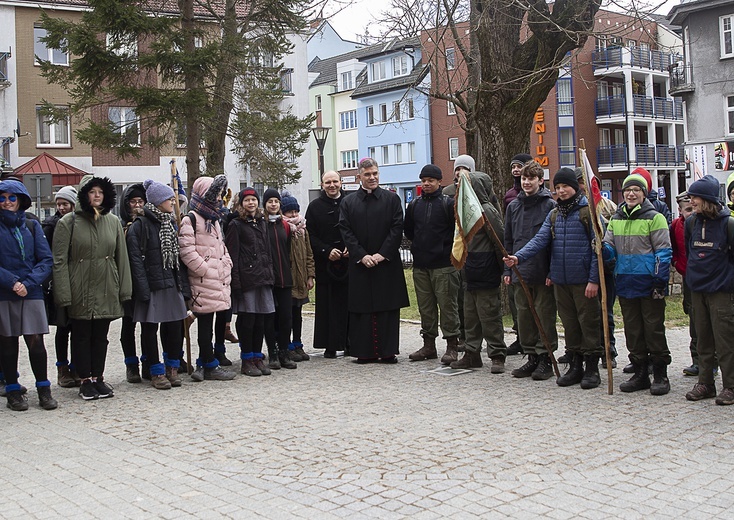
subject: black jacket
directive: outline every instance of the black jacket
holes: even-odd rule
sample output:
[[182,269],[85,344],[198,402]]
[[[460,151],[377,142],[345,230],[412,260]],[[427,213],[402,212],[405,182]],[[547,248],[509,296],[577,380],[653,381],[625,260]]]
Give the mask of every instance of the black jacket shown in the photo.
[[190,290],[188,284],[188,276],[181,276],[181,268],[168,269],[164,268],[159,234],[161,225],[159,220],[148,209],[144,209],[144,215],[134,220],[126,232],[126,239],[133,280],[133,300],[138,301],[149,301],[151,292],[166,289],[175,288],[184,294],[184,298],[190,298]]
[[429,269],[445,268],[451,266],[450,257],[454,235],[455,223],[453,203],[453,199],[443,195],[441,187],[435,192],[428,195],[424,194],[410,203],[407,208],[404,223],[404,233],[407,238],[412,241],[411,249],[414,268]]
[[260,212],[254,217],[239,216],[230,220],[225,237],[225,243],[233,262],[231,290],[241,292],[260,286],[272,286],[274,282],[273,269],[273,262],[270,255],[270,247],[265,217]]
[[283,221],[281,217],[274,221],[268,221],[267,227],[270,245],[271,257],[273,261],[274,286],[280,288],[288,288],[293,286],[293,281],[292,272],[290,264],[290,243],[291,241],[290,232],[287,228],[288,224]]
[[50,216],[43,221],[42,226],[43,231],[45,235],[50,246],[52,246],[53,240],[53,236],[55,228],[58,222],[62,217],[58,210],[55,214]]
[[[333,262],[328,259],[330,251],[335,248],[343,252],[346,247],[342,235],[338,226],[341,202],[345,199],[344,193],[337,199],[330,199],[322,189],[320,196],[309,204],[305,215],[307,228],[309,235],[314,258],[316,279],[321,283],[332,283],[336,282],[335,276],[346,283],[346,278],[345,274],[348,267],[348,260],[344,258]],[[330,276],[328,267],[331,263],[331,271],[334,276]]]

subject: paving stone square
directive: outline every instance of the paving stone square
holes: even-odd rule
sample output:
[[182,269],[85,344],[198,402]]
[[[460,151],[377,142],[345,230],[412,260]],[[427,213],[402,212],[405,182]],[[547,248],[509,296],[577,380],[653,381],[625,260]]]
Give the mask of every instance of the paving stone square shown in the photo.
[[[626,355],[623,332],[617,331],[620,366],[614,370],[615,395],[607,395],[607,371],[601,370],[602,386],[592,390],[558,387],[553,380],[514,379],[509,373],[524,362],[521,356],[508,357],[505,374],[490,374],[489,366],[449,378],[427,372],[440,366],[438,360],[411,363],[406,356],[421,346],[418,324],[402,322],[401,352],[398,365],[356,365],[348,358],[326,359],[307,346],[313,357],[293,370],[283,369],[257,379],[239,375],[234,381],[194,383],[186,376],[182,387],[160,392],[145,384],[126,383],[117,321],[111,326],[106,380],[115,387],[115,398],[86,402],[77,397],[77,390],[56,387],[52,335],[46,336],[52,390],[60,405],[55,412],[39,409],[25,349],[21,347],[21,382],[29,387],[30,411],[19,413],[0,409],[5,487],[0,503],[3,518],[230,518],[307,519],[496,518],[656,518],[685,517],[730,518],[733,506],[734,407],[715,406],[713,399],[691,404],[683,397],[696,380],[681,373],[689,363],[687,329],[667,330],[673,361],[669,369],[671,393],[656,398],[645,392],[624,395],[616,387],[629,376],[622,373]],[[310,346],[312,316],[304,317],[304,342]],[[228,354],[239,371],[237,346],[229,343]]]

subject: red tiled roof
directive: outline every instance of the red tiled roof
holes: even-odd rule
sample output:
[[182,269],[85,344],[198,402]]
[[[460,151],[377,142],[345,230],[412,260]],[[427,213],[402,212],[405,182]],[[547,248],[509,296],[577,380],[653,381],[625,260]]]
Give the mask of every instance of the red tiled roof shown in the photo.
[[87,172],[66,163],[45,152],[22,165],[14,169],[14,175],[21,176],[27,174],[33,174],[50,173],[53,177],[53,186],[77,185],[81,179]]

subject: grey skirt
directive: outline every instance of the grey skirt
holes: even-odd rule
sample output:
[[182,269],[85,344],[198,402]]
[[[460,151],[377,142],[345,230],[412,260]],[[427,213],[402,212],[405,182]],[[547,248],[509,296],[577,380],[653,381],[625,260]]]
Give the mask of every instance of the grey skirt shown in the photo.
[[48,334],[48,325],[44,299],[33,299],[31,300],[0,301],[0,336],[13,337],[17,337],[22,335],[43,334]]
[[133,316],[133,321],[139,323],[163,323],[183,320],[187,314],[187,310],[183,296],[176,288],[170,288],[151,292],[150,300],[145,302],[140,301],[136,301],[134,305]]
[[243,293],[232,291],[232,313],[246,313],[269,314],[275,312],[275,306],[271,286],[262,286],[248,290]]

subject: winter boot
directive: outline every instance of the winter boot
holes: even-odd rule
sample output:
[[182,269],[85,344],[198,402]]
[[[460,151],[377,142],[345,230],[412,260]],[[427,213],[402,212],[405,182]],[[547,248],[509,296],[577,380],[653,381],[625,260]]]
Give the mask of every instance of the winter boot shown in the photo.
[[564,364],[570,364],[570,363],[573,358],[573,354],[570,352],[566,350],[563,355],[558,358],[557,359],[557,363]]
[[450,337],[446,339],[447,345],[445,354],[442,357],[440,361],[442,365],[449,365],[453,362],[458,360],[458,337]]
[[231,325],[226,323],[225,328],[225,332],[224,336],[225,340],[230,342],[233,343],[239,343],[239,339],[235,336],[231,329]]
[[524,378],[529,377],[533,374],[536,369],[538,365],[539,360],[539,356],[532,354],[528,354],[525,364],[513,370],[511,373],[512,376],[518,378]]
[[226,357],[226,353],[224,345],[215,345],[215,352],[214,350],[215,357],[219,362],[219,366],[232,366],[232,361]]
[[523,353],[523,349],[521,344],[520,343],[519,339],[516,339],[515,341],[510,344],[507,348],[506,352],[506,356],[519,355]]
[[14,411],[24,411],[28,410],[28,405],[27,398],[18,390],[6,391],[7,405],[8,408]]
[[51,393],[50,386],[40,386],[37,387],[39,402],[40,407],[46,410],[52,410],[57,408],[58,404],[56,400],[52,397]]
[[281,369],[281,364],[277,352],[277,348],[272,348],[268,347],[268,362],[269,360],[268,367],[272,370],[277,370]]
[[166,390],[171,389],[172,386],[170,381],[162,374],[157,375],[153,375],[151,378],[151,386],[157,389],[162,390]]
[[300,361],[306,361],[310,360],[310,356],[304,351],[302,342],[298,341],[300,342],[293,342],[292,345],[297,355],[301,358]]
[[[295,345],[292,343],[290,343],[287,350],[287,355],[290,360],[294,362],[297,362],[304,361],[303,357],[301,355],[296,349]],[[280,348],[279,346],[279,350],[281,350]]]
[[549,354],[542,354],[538,356],[538,361],[537,366],[535,370],[531,375],[533,380],[546,380],[552,377],[554,374],[552,363]]
[[257,357],[253,359],[253,360],[255,367],[260,371],[262,375],[271,375],[271,371],[267,364],[264,363],[264,358],[262,357]]
[[58,375],[58,386],[65,388],[72,388],[78,386],[74,378],[71,373],[70,369],[68,365],[61,365],[57,367]]
[[297,369],[297,365],[290,357],[288,353],[292,351],[287,351],[283,352],[280,348],[278,351],[278,359],[282,368],[289,369]]
[[650,388],[651,384],[648,372],[648,365],[647,361],[642,363],[633,363],[635,370],[634,375],[627,381],[620,384],[619,389],[623,392],[633,392]]
[[453,369],[462,369],[481,368],[483,365],[480,352],[473,352],[467,349],[461,359],[451,363],[450,366]]
[[167,366],[165,370],[165,376],[169,381],[172,387],[178,387],[182,386],[182,380],[178,373],[178,369]]
[[128,383],[141,383],[142,380],[138,363],[130,364],[126,364],[126,379]]
[[579,353],[574,352],[569,354],[571,358],[567,372],[557,379],[557,384],[563,387],[575,385],[580,383],[584,375],[583,356]]
[[670,384],[667,375],[667,365],[663,364],[653,364],[653,380],[650,389],[650,395],[664,395],[670,392]]
[[432,359],[437,359],[437,354],[435,342],[435,337],[424,336],[423,337],[423,345],[420,349],[413,353],[408,356],[411,361],[420,361]]
[[582,389],[590,389],[598,387],[601,382],[599,371],[599,364],[600,356],[597,354],[589,354],[584,356],[585,368],[580,384]]
[[254,359],[247,359],[242,361],[241,370],[241,374],[253,377],[257,377],[262,375],[262,373],[255,364]]

